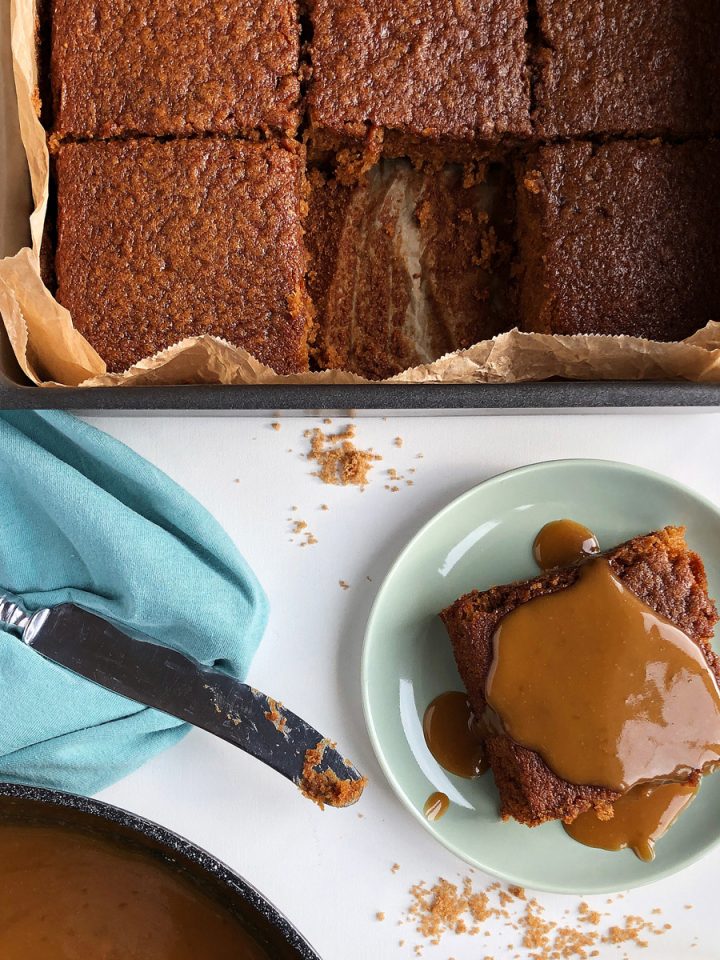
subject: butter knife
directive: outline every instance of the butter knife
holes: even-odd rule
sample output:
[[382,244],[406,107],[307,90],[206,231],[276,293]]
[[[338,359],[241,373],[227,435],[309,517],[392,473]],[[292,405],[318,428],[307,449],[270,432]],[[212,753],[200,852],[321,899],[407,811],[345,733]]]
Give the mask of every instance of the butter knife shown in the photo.
[[0,626],[47,659],[92,682],[136,702],[161,711],[211,733],[249,753],[292,781],[305,796],[322,806],[346,807],[359,799],[367,780],[335,749],[335,745],[281,703],[250,686],[148,638],[133,639],[106,620],[75,605],[67,603],[29,613],[15,597],[0,594]]

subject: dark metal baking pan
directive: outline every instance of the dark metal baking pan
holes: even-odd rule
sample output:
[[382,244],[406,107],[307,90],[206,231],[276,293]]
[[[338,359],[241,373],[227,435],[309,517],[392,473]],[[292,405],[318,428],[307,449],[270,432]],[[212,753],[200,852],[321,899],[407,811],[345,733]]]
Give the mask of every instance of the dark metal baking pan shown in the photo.
[[591,381],[554,381],[508,384],[408,384],[257,386],[203,386],[100,388],[43,388],[14,384],[0,373],[0,409],[20,408],[159,413],[168,412],[207,412],[254,415],[294,412],[308,414],[348,413],[363,415],[386,412],[426,415],[500,413],[536,413],[556,411],[643,409],[651,410],[688,408],[697,411],[717,409],[720,404],[720,384],[697,384],[685,382]]
[[[61,408],[86,411],[181,412],[210,412],[253,415],[284,412],[313,413],[353,412],[359,415],[386,412],[428,414],[568,411],[630,408],[711,410],[720,407],[720,384],[693,384],[685,382],[546,382],[521,384],[309,386],[198,386],[73,389],[38,389],[25,380],[10,349],[4,329],[0,323],[0,408]],[[12,253],[27,240],[27,220],[14,209],[22,206],[24,191],[18,189],[16,169],[24,163],[17,125],[17,110],[9,54],[9,2],[0,0],[0,15],[6,26],[5,35],[0,31],[0,121],[0,140],[8,158],[12,149],[15,163],[0,164],[0,255]]]
[[0,409],[66,409],[87,411],[180,412],[208,412],[253,415],[293,412],[310,414],[351,412],[360,415],[387,412],[426,415],[561,411],[576,412],[580,409],[665,408],[717,409],[720,404],[720,384],[700,384],[684,382],[618,381],[552,381],[505,384],[404,384],[249,386],[189,385],[181,386],[90,388],[40,388],[31,384],[20,371],[4,333],[0,330]]
[[23,822],[46,823],[87,831],[107,837],[115,843],[129,843],[171,863],[197,882],[214,898],[238,916],[250,935],[276,960],[320,960],[317,954],[287,919],[251,885],[215,858],[188,841],[155,824],[120,809],[98,801],[50,790],[0,783],[0,822]]

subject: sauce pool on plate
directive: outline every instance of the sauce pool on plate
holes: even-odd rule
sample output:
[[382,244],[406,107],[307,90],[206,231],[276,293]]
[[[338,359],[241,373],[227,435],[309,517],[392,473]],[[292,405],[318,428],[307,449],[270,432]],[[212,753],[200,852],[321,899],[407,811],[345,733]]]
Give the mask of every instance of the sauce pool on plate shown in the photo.
[[472,713],[466,693],[449,690],[435,698],[426,709],[423,720],[423,729],[427,746],[433,756],[441,766],[449,772],[465,778],[474,778],[484,773],[487,768],[487,763],[484,757],[482,743],[482,732]]

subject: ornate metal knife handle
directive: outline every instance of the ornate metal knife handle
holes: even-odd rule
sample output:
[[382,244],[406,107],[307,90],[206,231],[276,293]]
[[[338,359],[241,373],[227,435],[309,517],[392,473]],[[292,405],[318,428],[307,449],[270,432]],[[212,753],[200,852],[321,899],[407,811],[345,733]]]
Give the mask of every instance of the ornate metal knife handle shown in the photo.
[[0,627],[22,636],[30,621],[31,617],[18,601],[8,596],[0,594]]

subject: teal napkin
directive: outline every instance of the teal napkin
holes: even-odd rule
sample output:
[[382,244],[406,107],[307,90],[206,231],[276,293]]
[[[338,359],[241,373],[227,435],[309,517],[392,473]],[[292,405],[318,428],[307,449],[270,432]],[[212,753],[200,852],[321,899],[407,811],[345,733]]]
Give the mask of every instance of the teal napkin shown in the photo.
[[[160,471],[111,437],[62,412],[0,412],[0,587],[20,598],[30,610],[69,600],[125,626],[243,679],[267,623],[267,601],[254,575],[222,528],[194,499]],[[181,722],[111,693],[48,662],[14,638],[0,630],[0,780],[57,788],[89,796],[137,768],[153,755],[177,742],[188,729]]]

